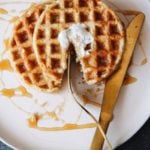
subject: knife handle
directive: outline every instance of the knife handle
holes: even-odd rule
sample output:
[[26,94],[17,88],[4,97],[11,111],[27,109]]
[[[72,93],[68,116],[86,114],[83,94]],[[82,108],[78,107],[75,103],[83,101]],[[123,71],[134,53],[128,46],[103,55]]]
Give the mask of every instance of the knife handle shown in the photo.
[[[107,133],[107,131],[109,124],[113,117],[113,116],[114,115],[110,114],[104,112],[101,112],[100,121],[99,121],[102,128],[105,134]],[[104,143],[104,139],[102,135],[100,133],[99,144],[100,149],[102,149]]]
[[[112,114],[104,113],[106,112],[101,112],[101,114],[99,122],[105,134],[106,134],[109,124],[113,117],[112,118]],[[94,140],[92,145],[91,146],[91,150],[102,150],[103,145],[104,141],[104,139],[102,135],[99,131],[98,129],[96,130],[95,139],[96,139],[98,140]]]

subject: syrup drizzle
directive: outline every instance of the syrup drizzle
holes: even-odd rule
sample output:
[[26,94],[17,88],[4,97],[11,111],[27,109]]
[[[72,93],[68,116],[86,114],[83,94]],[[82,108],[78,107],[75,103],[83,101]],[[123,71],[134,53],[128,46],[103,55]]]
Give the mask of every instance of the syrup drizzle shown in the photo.
[[123,84],[126,85],[132,84],[137,82],[139,80],[137,78],[130,76],[132,75],[127,74],[126,76]]
[[8,14],[8,11],[6,9],[0,8],[0,14]]
[[87,104],[91,104],[95,106],[100,108],[101,106],[102,105],[98,103],[90,100],[86,95],[82,95],[82,98],[85,105]]
[[[5,50],[6,52],[9,48],[9,38],[5,39],[4,39],[3,43],[4,43]],[[5,34],[7,32],[6,30]]]
[[36,128],[37,126],[38,121],[43,118],[45,117],[45,115],[49,118],[54,120],[57,121],[62,121],[58,116],[55,111],[51,111],[53,112],[47,112],[41,115],[34,114],[30,115],[31,116],[27,119],[27,123],[30,128]]
[[[96,123],[92,123],[82,124],[78,125],[80,124],[70,124],[68,123],[61,127],[38,127],[38,122],[41,117],[40,117],[36,114],[32,114],[28,120],[27,118],[27,123],[30,128],[35,128],[42,131],[60,131],[69,130],[82,129],[89,128],[93,128],[97,127]],[[50,115],[50,117],[55,118],[57,115],[56,116],[55,112],[51,112]],[[58,118],[57,118],[58,120],[60,119]]]
[[15,90],[13,89],[5,89],[5,88],[1,90],[0,93],[2,96],[5,96],[10,98],[14,96],[15,94]]
[[77,124],[66,124],[62,127],[52,127],[48,128],[42,127],[36,127],[36,129],[43,131],[60,131],[71,130],[84,129],[89,128],[87,129],[92,128],[93,128],[97,127],[96,123],[89,123],[87,124],[79,124],[81,125]]
[[3,88],[0,92],[0,94],[3,96],[10,98],[16,96],[21,96],[32,97],[32,95],[24,88],[26,87],[20,86],[16,88],[9,88],[11,89]]
[[3,70],[8,71],[12,72],[13,70],[13,69],[11,65],[9,60],[7,59],[3,59],[5,60],[0,61],[0,71],[5,71]]
[[49,117],[50,118],[51,118],[56,121],[60,120],[56,113],[53,111],[51,112],[47,112],[47,113]]
[[37,123],[39,119],[39,116],[35,114],[32,114],[28,120],[27,118],[27,123],[30,128],[36,128],[37,127]]

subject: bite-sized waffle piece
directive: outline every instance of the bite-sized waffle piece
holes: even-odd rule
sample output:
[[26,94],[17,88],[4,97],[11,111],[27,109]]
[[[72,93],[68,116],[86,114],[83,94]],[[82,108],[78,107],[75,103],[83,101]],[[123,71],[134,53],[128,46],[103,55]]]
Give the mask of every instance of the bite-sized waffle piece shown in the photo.
[[87,26],[88,30],[92,35],[94,39],[93,42],[86,47],[85,51],[90,49],[89,54],[85,56],[81,57],[77,55],[79,59],[85,81],[89,84],[93,84],[98,82],[108,77],[117,67],[121,59],[122,54],[124,49],[125,39],[125,35],[124,28],[122,23],[116,14],[102,2],[98,0],[59,0],[59,3],[48,9],[48,7],[43,13],[37,24],[34,34],[34,48],[36,55],[38,59],[38,63],[44,68],[44,72],[48,72],[50,77],[52,72],[56,69],[56,73],[58,70],[62,73],[64,68],[65,70],[66,65],[64,60],[66,60],[66,49],[61,46],[58,40],[58,36],[60,32],[68,28],[74,24],[84,24]]
[[22,77],[27,84],[32,85],[40,89],[41,90],[49,92],[56,90],[60,87],[60,83],[55,83],[55,81],[53,82],[54,81],[49,82],[49,77],[44,74],[42,69],[38,63],[36,56],[34,52],[33,46],[32,41],[33,43],[33,34],[35,26],[35,25],[41,14],[45,8],[46,4],[41,4],[30,9],[16,22],[14,26],[12,38],[10,40],[10,51],[12,58],[12,62],[15,69]]

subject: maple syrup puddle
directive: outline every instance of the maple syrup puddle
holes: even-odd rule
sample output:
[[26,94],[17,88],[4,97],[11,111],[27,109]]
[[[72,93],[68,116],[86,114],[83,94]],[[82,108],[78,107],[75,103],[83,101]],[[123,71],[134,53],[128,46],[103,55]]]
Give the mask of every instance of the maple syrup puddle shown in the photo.
[[132,84],[137,82],[139,80],[137,78],[133,77],[128,74],[126,76],[123,84],[126,85]]
[[16,88],[6,89],[8,88],[3,88],[0,92],[0,93],[2,96],[6,96],[6,97],[10,98],[14,96],[21,96],[32,97],[32,95],[27,91],[25,87],[21,86],[20,86]]
[[3,70],[8,71],[12,72],[13,70],[13,69],[11,65],[9,60],[7,59],[3,59],[5,60],[0,61],[0,71],[5,71]]

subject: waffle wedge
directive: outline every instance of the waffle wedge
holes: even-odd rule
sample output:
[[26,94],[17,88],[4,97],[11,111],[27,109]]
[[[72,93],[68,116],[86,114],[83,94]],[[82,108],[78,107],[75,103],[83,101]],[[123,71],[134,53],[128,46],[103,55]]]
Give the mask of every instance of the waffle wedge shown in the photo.
[[67,67],[67,51],[61,49],[60,45],[57,39],[59,27],[55,22],[57,21],[57,16],[53,15],[55,14],[51,14],[52,16],[52,18],[48,12],[52,8],[56,6],[55,2],[53,5],[47,5],[47,6],[41,15],[35,27],[33,38],[33,45],[35,54],[39,65],[43,72],[48,78],[49,79],[48,82],[51,82],[55,84],[53,85],[60,85],[62,81],[63,75]]
[[[58,0],[60,1],[50,8],[45,9],[38,22],[35,28],[34,37],[34,48],[35,52],[38,62],[44,70],[42,71],[51,76],[52,72],[58,72],[62,73],[66,66],[65,62],[67,58],[67,52],[60,44],[58,40],[58,36],[60,32],[68,28],[74,24],[83,24],[87,26],[88,31],[93,35],[94,41],[89,45],[87,45],[87,49],[91,49],[88,55],[82,57],[78,56],[78,53],[76,52],[78,58],[81,65],[81,71],[83,72],[84,80],[89,84],[93,84],[98,82],[106,78],[112,74],[117,67],[121,59],[122,54],[124,49],[125,40],[125,36],[124,27],[122,23],[116,14],[102,2],[97,0]],[[39,33],[41,33],[40,39],[39,37]],[[41,51],[43,47],[43,53]],[[70,47],[67,49],[70,50]]]
[[[60,86],[60,82],[55,83],[53,80],[49,81],[49,80],[48,76],[44,73],[42,69],[38,63],[34,50],[32,42],[33,42],[33,34],[35,26],[38,20],[42,13],[45,9],[46,4],[41,4],[37,6],[30,9],[15,23],[12,36],[10,40],[10,51],[12,58],[12,62],[15,69],[22,77],[25,82],[29,85],[31,85],[43,91],[51,92],[57,90]],[[56,77],[57,79],[57,74]]]

